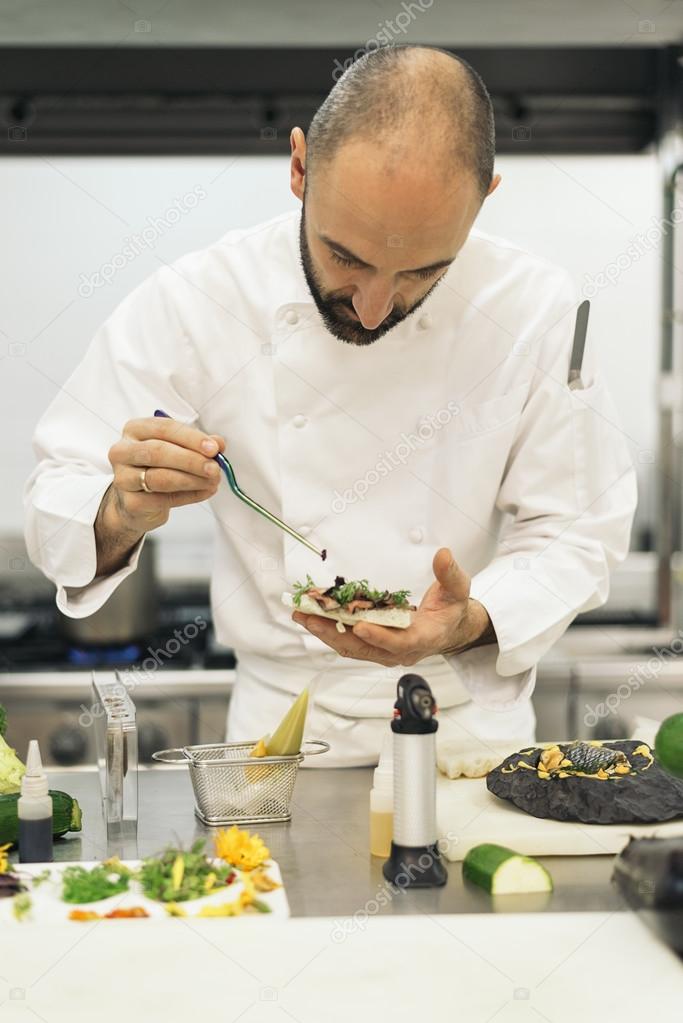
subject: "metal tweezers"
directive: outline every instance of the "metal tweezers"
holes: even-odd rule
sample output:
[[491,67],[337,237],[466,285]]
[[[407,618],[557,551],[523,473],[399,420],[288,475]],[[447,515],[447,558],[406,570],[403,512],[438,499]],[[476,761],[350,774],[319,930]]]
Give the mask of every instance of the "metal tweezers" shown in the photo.
[[[222,453],[218,453],[214,458],[224,472],[233,494],[254,510],[311,550],[324,561],[327,556],[327,551],[318,549],[299,533],[245,494],[240,488],[236,480],[234,472],[230,462]],[[164,410],[157,409],[154,413],[155,417],[171,418]]]

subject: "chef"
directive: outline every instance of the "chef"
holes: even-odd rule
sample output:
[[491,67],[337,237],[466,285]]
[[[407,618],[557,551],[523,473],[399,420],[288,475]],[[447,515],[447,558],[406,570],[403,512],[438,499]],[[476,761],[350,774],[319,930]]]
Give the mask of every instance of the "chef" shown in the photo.
[[[87,354],[40,420],[33,440],[39,461],[26,487],[26,539],[31,558],[56,585],[59,610],[74,618],[92,615],[136,567],[145,538],[181,506],[197,503],[216,519],[216,540],[210,599],[217,638],[236,651],[238,666],[228,723],[228,739],[250,739],[272,730],[303,686],[312,684],[313,705],[306,732],[331,742],[328,766],[374,763],[387,727],[398,677],[410,666],[430,681],[440,708],[441,734],[486,743],[533,741],[532,695],[537,662],[578,614],[606,601],[611,567],[626,555],[636,498],[633,469],[614,409],[596,368],[594,338],[589,340],[578,387],[567,384],[577,296],[566,273],[512,244],[472,229],[478,211],[501,180],[494,172],[494,128],[491,101],[479,76],[462,61],[438,49],[409,45],[362,56],[338,81],[305,133],[291,130],[291,188],[301,208],[246,230],[231,230],[214,243],[158,270],[123,301],[95,335]],[[287,610],[280,596],[308,574],[325,588],[339,575],[388,590],[409,589],[419,609],[405,631],[361,623],[340,634],[332,621]],[[234,497],[211,456],[226,451],[242,490],[329,553],[327,563]],[[202,741],[223,739],[221,727]],[[173,418],[153,418],[156,407]]]

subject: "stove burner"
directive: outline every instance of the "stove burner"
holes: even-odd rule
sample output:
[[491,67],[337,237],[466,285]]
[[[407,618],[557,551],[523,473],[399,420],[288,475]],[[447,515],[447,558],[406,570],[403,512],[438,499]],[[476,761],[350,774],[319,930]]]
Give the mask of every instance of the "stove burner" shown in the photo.
[[[186,643],[170,658],[160,659],[159,669],[208,668],[235,668],[235,652],[218,644],[213,633],[209,605],[203,600],[181,593],[160,608],[158,627],[153,632],[130,643],[93,645],[78,645],[65,637],[53,604],[26,609],[31,619],[28,629],[15,629],[13,638],[4,636],[0,629],[0,686],[4,672],[69,672],[133,666],[153,654],[159,647],[163,650],[177,629],[182,631],[189,622],[201,617],[208,625],[196,638]],[[0,616],[5,609],[0,595]]]
[[70,664],[77,667],[94,667],[124,665],[132,664],[140,658],[142,647],[138,644],[130,644],[122,647],[84,648],[69,647],[66,653],[67,659]]

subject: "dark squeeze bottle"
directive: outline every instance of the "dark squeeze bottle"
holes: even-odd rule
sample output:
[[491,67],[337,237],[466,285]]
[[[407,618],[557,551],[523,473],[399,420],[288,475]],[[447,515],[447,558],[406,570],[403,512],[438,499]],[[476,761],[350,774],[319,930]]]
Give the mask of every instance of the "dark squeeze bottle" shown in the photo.
[[53,808],[47,777],[43,771],[39,747],[37,740],[30,740],[26,763],[26,770],[21,785],[21,794],[18,801],[19,847],[19,861],[25,863],[53,861],[53,830],[52,826]]

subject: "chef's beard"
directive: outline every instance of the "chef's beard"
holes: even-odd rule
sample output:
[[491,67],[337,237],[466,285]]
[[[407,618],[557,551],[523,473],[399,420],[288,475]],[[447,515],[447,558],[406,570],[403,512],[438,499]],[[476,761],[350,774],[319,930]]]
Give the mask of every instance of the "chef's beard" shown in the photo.
[[344,342],[359,346],[371,345],[420,307],[439,282],[438,281],[409,309],[403,310],[395,306],[387,317],[376,329],[365,329],[359,321],[354,321],[355,311],[350,298],[342,296],[334,292],[326,292],[321,285],[315,269],[306,237],[305,224],[305,202],[302,208],[300,224],[300,258],[306,282],[325,325],[332,335]]

